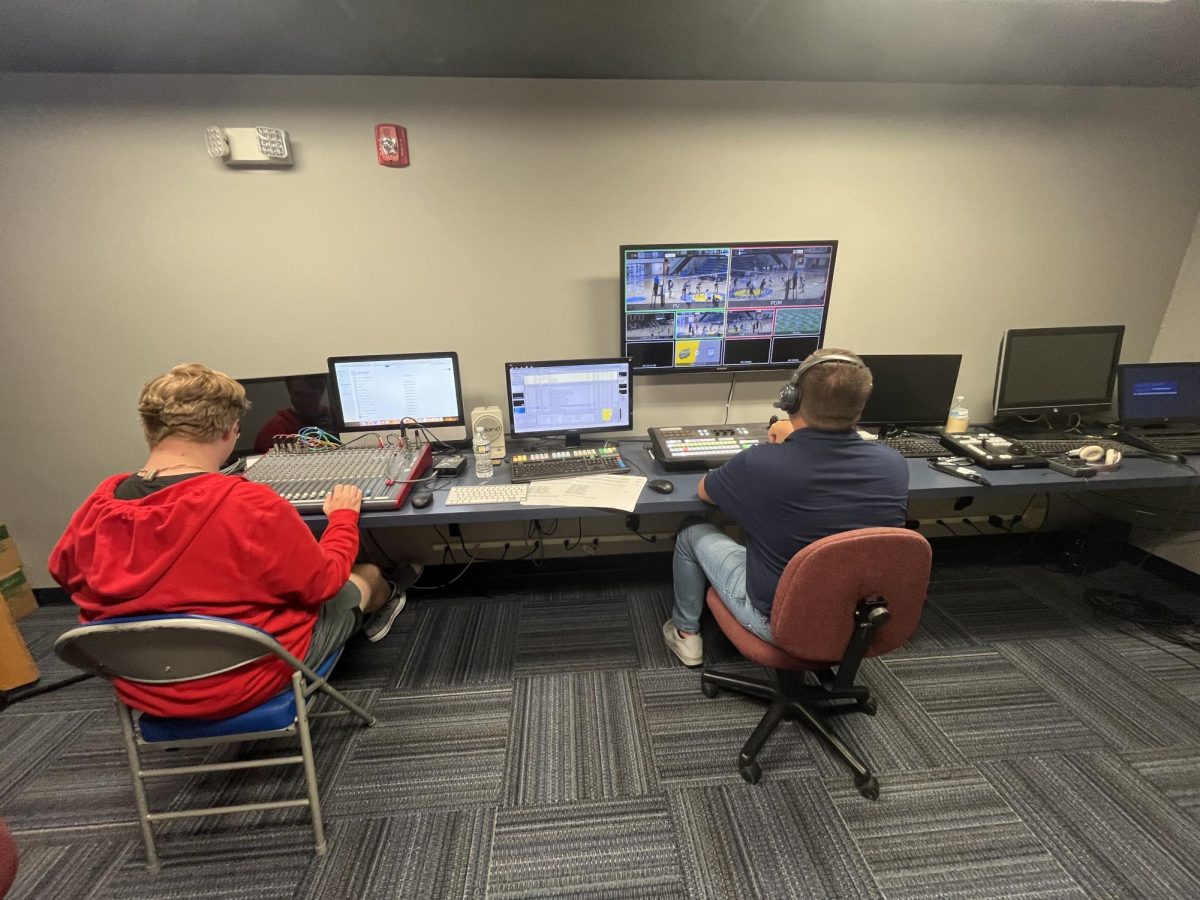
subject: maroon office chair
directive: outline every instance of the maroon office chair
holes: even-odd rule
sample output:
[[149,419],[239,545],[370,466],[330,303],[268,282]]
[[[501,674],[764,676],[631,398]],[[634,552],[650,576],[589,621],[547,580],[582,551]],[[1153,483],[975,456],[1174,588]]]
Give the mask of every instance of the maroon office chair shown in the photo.
[[5,896],[15,879],[18,867],[18,849],[4,820],[0,817],[0,899]]
[[[767,668],[769,681],[710,671],[702,673],[701,690],[712,699],[722,688],[769,700],[770,706],[741,751],[737,764],[742,778],[753,785],[762,777],[756,757],[778,724],[787,717],[804,723],[826,739],[853,770],[856,787],[868,799],[878,799],[879,783],[864,761],[825,726],[822,714],[858,711],[874,716],[875,704],[867,687],[853,683],[863,657],[885,654],[907,642],[917,627],[927,592],[931,561],[931,547],[919,533],[899,528],[867,528],[833,535],[814,542],[797,553],[786,566],[777,588],[770,618],[774,645],[760,639],[735,621],[712,587],[706,600],[721,629],[745,657]],[[805,683],[805,672],[814,673],[817,684]]]

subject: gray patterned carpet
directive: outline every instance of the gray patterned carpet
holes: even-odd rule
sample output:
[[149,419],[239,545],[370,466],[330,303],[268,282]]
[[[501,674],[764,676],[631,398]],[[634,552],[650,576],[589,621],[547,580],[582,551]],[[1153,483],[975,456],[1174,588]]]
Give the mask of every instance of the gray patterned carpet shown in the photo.
[[[511,564],[484,570],[466,587],[416,594],[386,641],[352,644],[334,679],[379,719],[373,729],[336,719],[318,720],[314,733],[331,852],[314,858],[305,816],[296,810],[174,821],[158,827],[164,867],[157,879],[146,873],[130,783],[107,686],[97,680],[20,703],[0,714],[0,807],[22,850],[21,870],[11,898],[655,898],[1196,898],[1200,884],[1200,655],[1098,614],[1081,599],[1085,585],[1116,586],[1200,615],[1200,596],[1176,581],[1123,564],[1081,579],[1032,564],[938,561],[921,630],[908,646],[862,669],[880,704],[877,717],[839,716],[833,727],[864,751],[882,781],[879,802],[863,800],[840,762],[808,732],[786,723],[762,753],[763,781],[750,787],[737,776],[735,756],[762,713],[755,701],[725,694],[706,701],[696,674],[668,656],[658,631],[671,603],[666,559],[613,562],[607,570],[554,574]],[[238,773],[163,779],[150,796],[157,807],[236,803],[296,788],[295,777],[254,769]],[[70,607],[46,607],[21,624],[49,682],[68,673],[51,652],[52,639],[74,621]],[[706,636],[707,663],[751,672],[711,629]],[[172,765],[263,748],[173,754]]]

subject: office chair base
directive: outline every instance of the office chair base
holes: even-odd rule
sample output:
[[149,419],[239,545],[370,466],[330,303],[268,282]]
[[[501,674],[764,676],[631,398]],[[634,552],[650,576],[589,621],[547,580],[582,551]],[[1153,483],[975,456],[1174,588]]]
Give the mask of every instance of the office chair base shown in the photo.
[[[711,671],[704,671],[701,678],[701,692],[711,700],[723,689],[768,700],[770,705],[738,755],[738,772],[748,784],[757,784],[763,773],[756,759],[765,743],[781,722],[787,719],[803,723],[823,738],[853,770],[855,786],[866,799],[877,800],[879,795],[879,782],[859,755],[828,729],[821,714],[860,711],[870,715],[875,713],[875,702],[869,695],[869,689],[857,685],[842,689],[804,683],[803,673],[769,670],[770,681]],[[837,700],[853,700],[854,704],[827,705]]]

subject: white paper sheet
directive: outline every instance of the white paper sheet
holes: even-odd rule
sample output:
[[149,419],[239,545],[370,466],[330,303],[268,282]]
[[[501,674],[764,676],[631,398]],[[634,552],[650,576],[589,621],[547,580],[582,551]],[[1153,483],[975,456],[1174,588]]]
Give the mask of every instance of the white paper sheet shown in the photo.
[[647,480],[644,476],[606,474],[536,481],[529,484],[526,497],[521,505],[609,508],[632,512]]

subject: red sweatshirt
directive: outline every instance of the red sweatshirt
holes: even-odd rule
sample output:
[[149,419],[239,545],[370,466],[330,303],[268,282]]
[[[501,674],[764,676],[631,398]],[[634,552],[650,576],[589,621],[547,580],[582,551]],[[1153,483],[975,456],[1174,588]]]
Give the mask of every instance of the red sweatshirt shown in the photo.
[[[357,511],[335,510],[319,543],[292,506],[265,485],[213,473],[186,479],[138,500],[116,500],[114,490],[128,475],[116,475],[104,481],[78,510],[48,560],[50,573],[81,609],[81,622],[158,613],[196,613],[230,618],[268,631],[293,655],[302,659],[309,647],[318,607],[345,585],[358,549]],[[144,685],[118,680],[115,685],[121,698],[134,708],[159,715],[219,718],[244,712],[282,690],[290,680],[291,667],[272,657],[218,676],[170,685]]]

